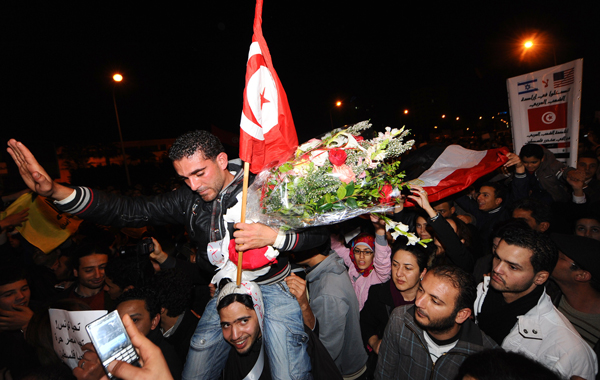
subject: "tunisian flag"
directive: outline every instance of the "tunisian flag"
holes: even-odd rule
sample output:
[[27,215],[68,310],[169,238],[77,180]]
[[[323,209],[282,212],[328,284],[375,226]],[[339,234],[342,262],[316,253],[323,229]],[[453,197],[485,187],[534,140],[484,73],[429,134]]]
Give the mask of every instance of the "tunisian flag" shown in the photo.
[[[467,149],[457,145],[450,145],[440,152],[434,148],[419,155],[420,149],[414,152],[417,156],[415,161],[423,157],[427,157],[426,161],[433,162],[428,169],[419,174],[417,179],[407,180],[409,184],[422,186],[427,191],[430,202],[434,202],[464,190],[481,177],[495,170],[508,161],[506,154],[510,152],[505,148],[492,149],[485,151],[476,151]],[[424,161],[420,165],[427,165]],[[440,154],[435,157],[436,153]]]
[[270,54],[262,33],[262,0],[257,0],[253,27],[254,33],[247,63],[246,84],[243,96],[243,110],[241,118],[240,143],[239,155],[242,160],[250,163],[250,171],[256,174],[265,168],[274,166],[279,163],[286,161],[298,145],[298,141],[289,106],[285,92],[273,67]]

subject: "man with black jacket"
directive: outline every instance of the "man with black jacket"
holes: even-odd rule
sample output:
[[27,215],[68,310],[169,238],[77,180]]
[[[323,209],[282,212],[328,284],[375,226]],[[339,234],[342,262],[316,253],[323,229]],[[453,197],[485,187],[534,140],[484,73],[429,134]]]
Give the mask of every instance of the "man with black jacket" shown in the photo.
[[[229,161],[222,145],[216,137],[205,131],[193,131],[180,136],[170,149],[169,156],[172,160],[176,171],[188,186],[159,196],[129,198],[101,192],[84,187],[70,188],[53,182],[28,149],[21,143],[13,139],[8,142],[8,151],[15,161],[26,184],[41,195],[54,199],[61,210],[101,224],[122,227],[138,227],[150,224],[183,224],[192,240],[199,245],[196,262],[205,273],[214,273],[216,267],[210,260],[207,250],[208,243],[220,241],[227,237],[235,238],[237,251],[243,251],[270,246],[282,251],[306,250],[322,244],[329,239],[325,228],[317,228],[299,232],[277,230],[259,223],[226,223],[223,216],[238,204],[238,196],[242,190],[243,171],[239,160]],[[286,257],[280,254],[276,264],[270,266],[267,273],[255,279],[265,296],[266,348],[268,352],[288,352],[289,363],[281,363],[271,366],[274,378],[309,378],[310,362],[306,352],[306,336],[303,330],[301,311],[283,279],[289,275],[290,267]],[[192,341],[183,375],[187,379],[213,379],[217,378],[226,361],[229,347],[222,337],[214,297],[207,306]],[[286,341],[288,333],[301,343],[291,348]]]

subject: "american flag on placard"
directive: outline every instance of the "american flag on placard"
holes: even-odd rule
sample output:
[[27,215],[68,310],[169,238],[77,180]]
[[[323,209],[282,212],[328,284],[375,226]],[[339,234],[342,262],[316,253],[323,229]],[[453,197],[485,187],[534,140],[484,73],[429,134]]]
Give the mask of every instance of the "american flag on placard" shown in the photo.
[[554,88],[556,88],[566,86],[574,83],[574,68],[573,68],[562,71],[553,74]]

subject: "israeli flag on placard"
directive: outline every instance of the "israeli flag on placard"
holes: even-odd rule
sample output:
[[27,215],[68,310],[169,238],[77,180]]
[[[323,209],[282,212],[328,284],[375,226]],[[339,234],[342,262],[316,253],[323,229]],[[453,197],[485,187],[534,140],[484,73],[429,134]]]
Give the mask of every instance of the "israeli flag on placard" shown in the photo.
[[518,95],[534,92],[538,90],[537,85],[537,79],[527,81],[518,83],[517,85],[518,87]]

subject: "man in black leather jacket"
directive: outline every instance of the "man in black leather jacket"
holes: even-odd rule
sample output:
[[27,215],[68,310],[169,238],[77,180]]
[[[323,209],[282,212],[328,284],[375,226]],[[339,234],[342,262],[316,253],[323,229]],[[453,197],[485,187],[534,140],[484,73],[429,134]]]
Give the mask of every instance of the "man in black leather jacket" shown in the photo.
[[[175,142],[169,153],[176,171],[185,182],[187,186],[172,192],[156,196],[131,198],[110,194],[84,187],[73,188],[54,183],[32,154],[23,144],[12,139],[8,143],[8,151],[15,161],[26,184],[40,195],[52,198],[61,210],[101,224],[122,227],[139,227],[144,225],[183,224],[188,232],[191,239],[198,243],[197,263],[203,271],[214,273],[216,267],[211,264],[206,249],[208,243],[221,240],[228,236],[235,239],[237,251],[243,251],[270,246],[282,251],[301,251],[321,245],[329,238],[325,228],[316,228],[299,232],[278,230],[259,223],[225,223],[223,216],[227,210],[237,204],[242,188],[243,172],[240,160],[229,161],[219,140],[207,131],[193,131],[180,136]],[[265,331],[265,343],[270,356],[274,378],[308,378],[310,370],[310,359],[305,355],[307,338],[303,328],[300,308],[283,280],[291,271],[286,255],[279,255],[276,264],[272,265],[267,272],[253,281],[259,283],[265,297]],[[209,303],[192,340],[183,378],[210,379],[218,377],[227,358],[228,344],[224,341],[220,330],[219,319],[213,299]],[[295,344],[288,344],[287,340],[293,340]]]

